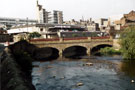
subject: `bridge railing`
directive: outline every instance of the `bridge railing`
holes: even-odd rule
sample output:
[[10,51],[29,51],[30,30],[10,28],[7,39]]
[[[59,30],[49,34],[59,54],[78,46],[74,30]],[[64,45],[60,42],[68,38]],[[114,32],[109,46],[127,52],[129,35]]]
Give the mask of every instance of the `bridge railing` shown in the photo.
[[78,41],[83,41],[81,42],[86,41],[103,41],[107,40],[107,41],[112,39],[108,36],[106,37],[82,37],[68,38],[59,38],[45,39],[31,39],[30,42],[64,42],[75,41],[73,42]]
[[30,42],[41,41],[60,41],[60,38],[55,38],[51,39],[31,39]]
[[64,41],[73,40],[87,40],[89,38],[87,37],[77,37],[75,38],[63,38]]
[[107,37],[91,37],[91,39],[110,39],[110,36],[105,36]]

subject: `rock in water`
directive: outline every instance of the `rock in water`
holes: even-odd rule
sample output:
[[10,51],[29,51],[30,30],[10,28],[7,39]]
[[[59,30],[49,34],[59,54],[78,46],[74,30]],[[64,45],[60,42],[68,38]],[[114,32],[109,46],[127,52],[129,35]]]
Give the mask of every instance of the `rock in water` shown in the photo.
[[135,83],[135,81],[133,80],[131,80],[131,83]]
[[46,69],[53,68],[53,66],[47,66]]
[[86,63],[84,64],[82,65],[84,66],[93,66],[93,63]]
[[56,75],[54,75],[53,78],[56,78]]
[[62,77],[59,79],[64,79],[66,77]]
[[77,86],[83,86],[83,83],[77,83]]

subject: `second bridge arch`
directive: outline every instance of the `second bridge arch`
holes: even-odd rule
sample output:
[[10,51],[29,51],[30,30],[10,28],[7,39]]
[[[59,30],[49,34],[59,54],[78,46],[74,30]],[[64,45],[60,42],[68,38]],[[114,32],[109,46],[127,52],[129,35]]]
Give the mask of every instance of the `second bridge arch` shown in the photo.
[[82,46],[74,45],[76,46],[71,46],[64,49],[62,53],[62,56],[66,58],[79,58],[81,56],[86,56],[87,54],[87,48]]

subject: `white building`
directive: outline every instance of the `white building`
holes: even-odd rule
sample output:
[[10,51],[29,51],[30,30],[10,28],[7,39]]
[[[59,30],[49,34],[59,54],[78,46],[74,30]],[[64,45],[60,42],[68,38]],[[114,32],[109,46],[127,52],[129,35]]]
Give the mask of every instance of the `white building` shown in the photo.
[[54,10],[53,13],[52,19],[54,24],[63,24],[63,12],[61,11]]
[[43,8],[42,5],[39,5],[38,0],[37,1],[37,7],[36,5],[37,9],[37,19],[38,23],[48,23],[50,19],[49,16],[50,12],[46,11],[47,10]]
[[4,17],[0,17],[0,24],[3,25],[9,25],[14,26],[15,25],[28,24],[26,23],[33,24],[38,22],[35,20],[30,19],[26,18],[27,19],[15,18],[10,18]]
[[37,19],[38,23],[42,24],[43,23],[50,23],[59,24],[63,24],[63,12],[61,11],[54,10],[52,14],[50,13],[52,12],[45,11],[47,10],[43,8],[42,5],[39,5],[38,0],[37,1]]
[[94,22],[99,24],[99,27],[103,27],[101,26],[106,27],[107,27],[108,23],[108,19],[103,18],[99,18],[101,19],[95,20],[96,21]]
[[14,27],[13,26],[10,30],[6,31],[9,33],[7,34],[13,34],[13,35],[17,34],[26,33],[38,32],[39,33],[45,38],[52,38],[59,37],[59,32],[63,32],[70,33],[68,32],[72,33],[71,32],[77,33],[75,32],[81,31],[79,32],[85,31],[85,28],[81,26],[74,25],[70,25],[56,24],[30,24],[28,25],[22,25]]

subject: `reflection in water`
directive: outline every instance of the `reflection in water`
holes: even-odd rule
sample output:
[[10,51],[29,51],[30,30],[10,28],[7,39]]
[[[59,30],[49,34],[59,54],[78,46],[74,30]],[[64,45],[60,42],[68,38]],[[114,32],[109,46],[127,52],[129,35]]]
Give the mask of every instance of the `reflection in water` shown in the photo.
[[120,69],[121,67],[121,71],[125,72],[124,73],[132,78],[135,78],[135,60],[124,60],[122,63]]

